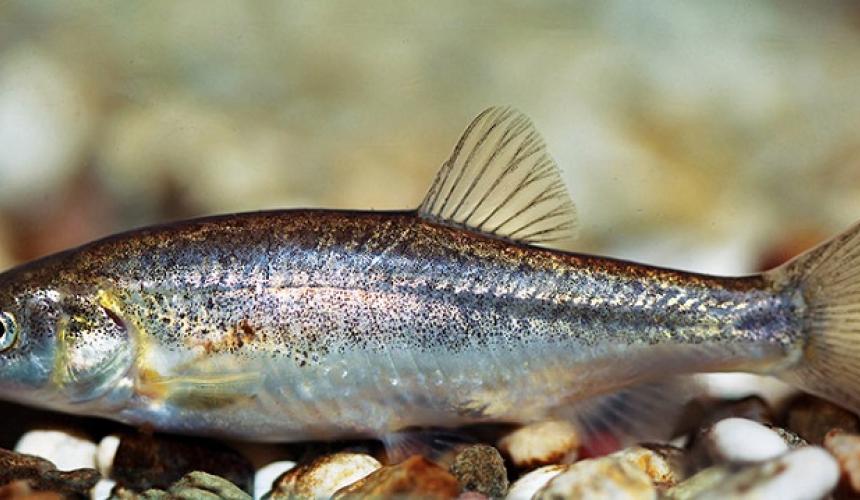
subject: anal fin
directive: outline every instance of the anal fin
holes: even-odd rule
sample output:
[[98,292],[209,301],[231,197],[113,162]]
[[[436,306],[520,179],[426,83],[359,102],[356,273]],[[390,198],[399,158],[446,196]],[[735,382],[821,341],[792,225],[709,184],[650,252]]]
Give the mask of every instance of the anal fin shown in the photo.
[[588,456],[597,456],[607,454],[632,444],[648,441],[664,441],[671,438],[687,405],[694,396],[703,392],[695,375],[669,377],[664,380],[644,383],[555,408],[550,414],[555,418],[565,419],[574,423],[580,431],[584,450]]

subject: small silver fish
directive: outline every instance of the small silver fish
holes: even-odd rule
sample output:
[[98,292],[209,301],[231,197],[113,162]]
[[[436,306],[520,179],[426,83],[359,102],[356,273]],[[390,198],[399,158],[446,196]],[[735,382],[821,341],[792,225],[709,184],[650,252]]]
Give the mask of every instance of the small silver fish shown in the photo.
[[555,242],[571,237],[575,213],[553,161],[527,118],[507,108],[490,108],[471,122],[417,210],[398,212],[295,210],[225,215],[136,230],[107,238],[9,270],[0,276],[0,394],[3,398],[69,413],[99,416],[166,431],[267,441],[396,436],[402,429],[426,426],[449,427],[482,422],[528,422],[551,418],[572,419],[588,434],[606,430],[642,437],[661,423],[683,393],[677,389],[698,372],[742,371],[772,375],[858,412],[860,404],[860,225],[777,269],[748,277],[726,278],[688,273],[553,249]]

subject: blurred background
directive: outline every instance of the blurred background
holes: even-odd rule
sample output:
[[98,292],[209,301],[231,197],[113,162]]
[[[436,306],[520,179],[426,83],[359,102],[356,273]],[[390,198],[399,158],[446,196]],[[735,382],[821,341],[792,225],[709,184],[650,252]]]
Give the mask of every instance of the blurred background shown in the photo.
[[0,269],[131,227],[206,214],[280,207],[312,207],[396,209],[416,206],[467,122],[487,105],[511,104],[532,117],[562,169],[579,208],[582,237],[575,249],[713,273],[743,273],[773,264],[860,219],[860,8],[856,2],[642,2],[636,1],[511,3],[495,1],[239,2],[226,1],[66,2],[0,1]]

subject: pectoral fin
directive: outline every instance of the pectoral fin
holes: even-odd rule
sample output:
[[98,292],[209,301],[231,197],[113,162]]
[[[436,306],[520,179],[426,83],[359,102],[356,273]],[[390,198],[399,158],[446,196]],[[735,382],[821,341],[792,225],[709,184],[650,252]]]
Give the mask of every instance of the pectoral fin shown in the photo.
[[198,409],[210,409],[228,406],[253,399],[261,382],[262,377],[257,373],[251,372],[227,374],[219,373],[172,376],[163,376],[153,372],[149,372],[138,380],[137,389],[141,394],[179,406]]

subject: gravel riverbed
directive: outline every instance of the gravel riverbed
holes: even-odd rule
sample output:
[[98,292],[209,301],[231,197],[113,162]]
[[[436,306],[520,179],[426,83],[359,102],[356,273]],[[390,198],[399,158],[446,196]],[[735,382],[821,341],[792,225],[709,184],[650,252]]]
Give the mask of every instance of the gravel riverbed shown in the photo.
[[3,433],[3,443],[15,442],[0,453],[0,498],[249,499],[396,497],[405,498],[505,498],[509,499],[580,498],[690,499],[695,498],[789,499],[854,498],[860,494],[860,421],[857,416],[831,403],[805,395],[792,399],[777,410],[756,395],[739,399],[711,400],[679,424],[688,431],[679,433],[671,443],[640,443],[598,457],[583,447],[575,428],[564,422],[541,422],[518,428],[503,426],[467,429],[475,442],[460,444],[432,457],[413,455],[398,463],[387,463],[383,447],[377,442],[303,443],[284,445],[252,445],[138,432],[115,424],[34,413],[35,418],[13,422]]

